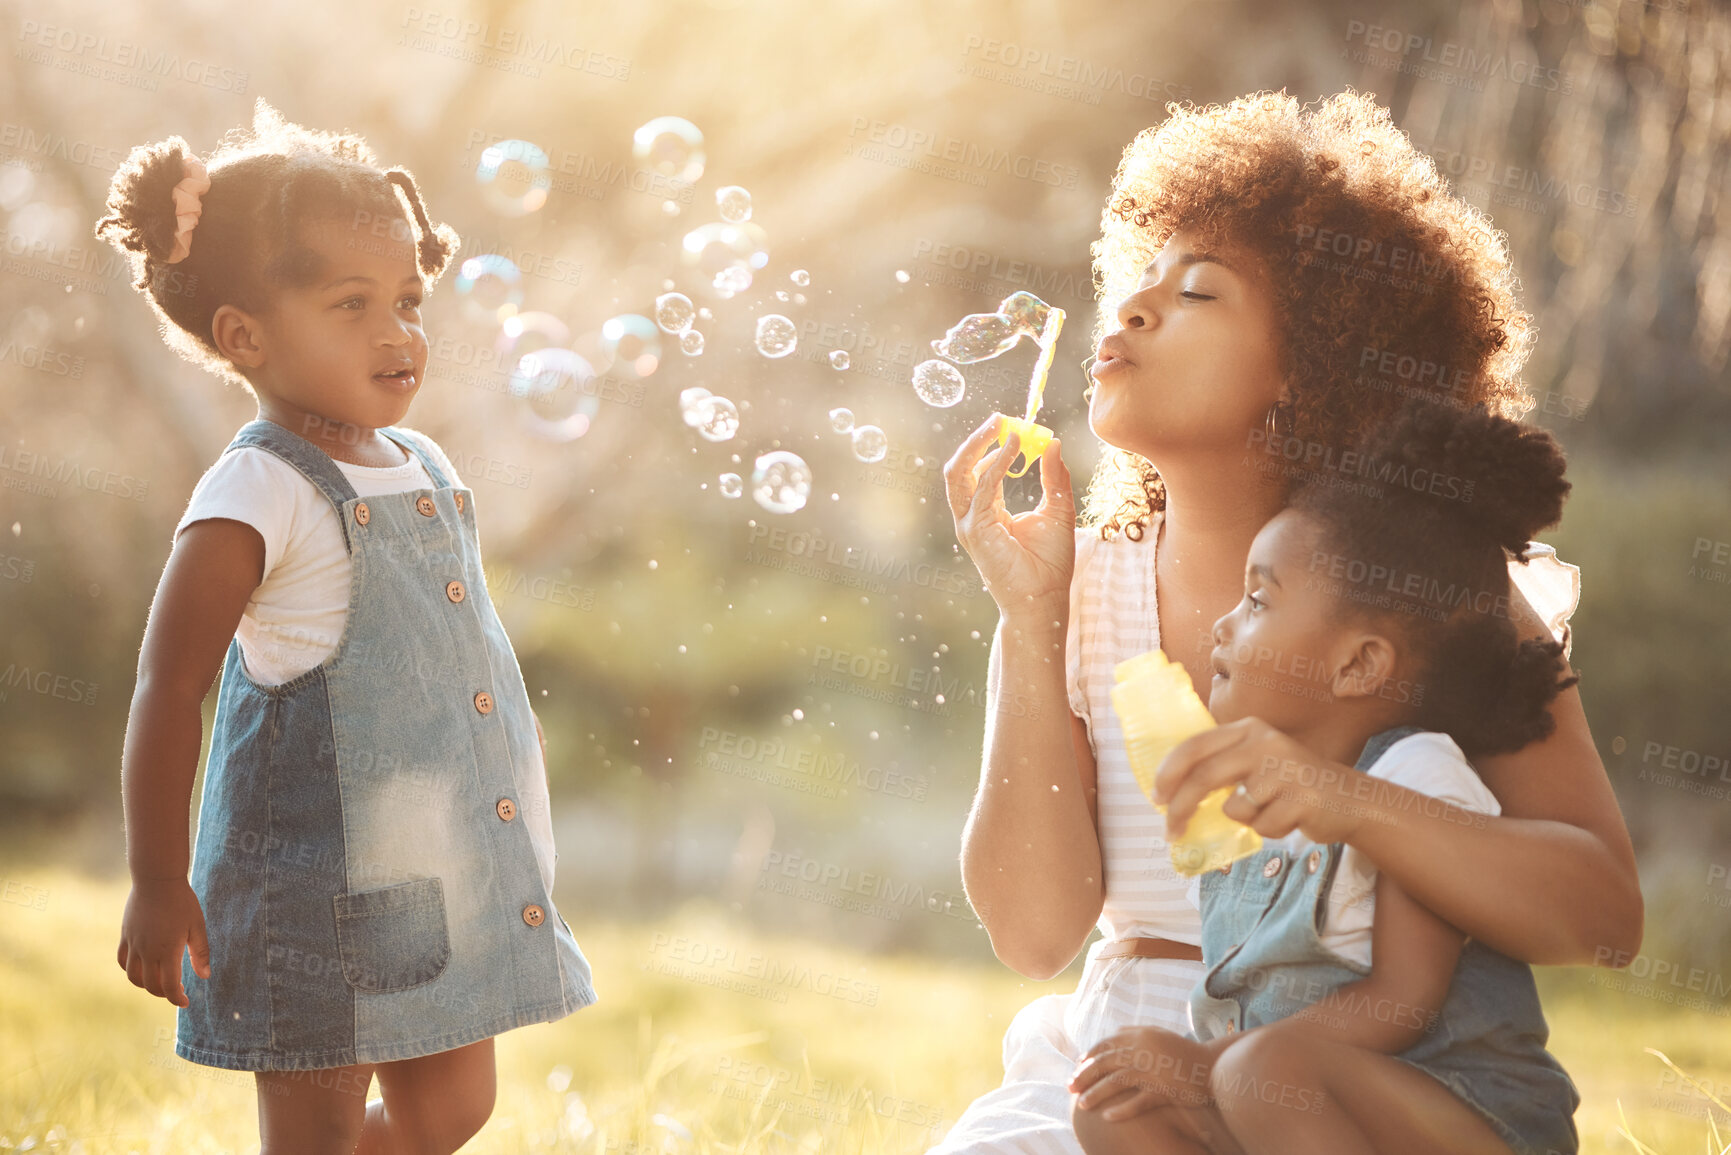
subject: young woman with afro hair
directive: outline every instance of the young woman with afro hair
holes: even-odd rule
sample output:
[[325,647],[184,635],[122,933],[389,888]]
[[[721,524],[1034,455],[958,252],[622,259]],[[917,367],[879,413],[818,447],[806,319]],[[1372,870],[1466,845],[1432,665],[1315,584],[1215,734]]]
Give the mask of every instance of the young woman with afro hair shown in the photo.
[[[1632,958],[1641,941],[1642,905],[1631,842],[1573,686],[1556,695],[1549,736],[1471,762],[1500,805],[1499,817],[1471,814],[1392,785],[1367,793],[1354,766],[1325,759],[1252,716],[1190,740],[1163,763],[1156,790],[1164,818],[1134,782],[1109,694],[1116,662],[1159,647],[1208,694],[1214,623],[1240,602],[1250,542],[1301,486],[1439,486],[1468,501],[1456,479],[1421,478],[1361,452],[1378,427],[1416,400],[1518,418],[1532,406],[1519,376],[1533,336],[1503,238],[1484,215],[1461,200],[1373,98],[1349,90],[1306,106],[1284,93],[1255,93],[1219,106],[1168,105],[1168,119],[1132,140],[1117,171],[1093,254],[1101,303],[1088,397],[1090,427],[1105,445],[1078,521],[1059,441],[1042,453],[1039,506],[1010,516],[1001,487],[1019,442],[995,450],[996,414],[962,443],[944,470],[957,533],[1001,611],[990,655],[982,779],[962,839],[962,878],[999,959],[1026,976],[1046,980],[1066,969],[1098,926],[1077,991],[1036,999],[1013,1019],[1004,1038],[1005,1082],[965,1110],[936,1151],[944,1154],[1082,1151],[1154,1150],[1134,1125],[1159,1107],[1207,1095],[1186,1010],[1202,971],[1196,891],[1168,862],[1168,823],[1176,836],[1207,793],[1242,786],[1225,811],[1271,840],[1293,834],[1357,849],[1421,906],[1488,948],[1529,965],[1591,965]],[[1566,646],[1579,572],[1532,542],[1496,592],[1524,638],[1547,632]],[[1316,766],[1330,790],[1288,789],[1279,767]],[[1134,1044],[1140,1028],[1161,1027],[1176,1042],[1160,1054]],[[1119,1069],[1087,1087],[1075,1074],[1105,1054]],[[1375,1119],[1359,1119],[1363,1149],[1378,1150]],[[1442,1134],[1417,1150],[1452,1151],[1459,1136]]]

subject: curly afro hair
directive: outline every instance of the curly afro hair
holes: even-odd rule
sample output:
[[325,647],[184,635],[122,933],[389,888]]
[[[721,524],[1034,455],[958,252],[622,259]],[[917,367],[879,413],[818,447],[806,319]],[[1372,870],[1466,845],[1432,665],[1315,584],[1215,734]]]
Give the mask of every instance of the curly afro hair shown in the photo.
[[303,229],[314,221],[363,221],[356,213],[371,213],[373,222],[391,221],[392,236],[413,238],[418,267],[429,289],[443,272],[461,243],[451,226],[431,223],[412,175],[400,166],[383,170],[367,142],[357,134],[314,131],[286,120],[261,97],[256,101],[252,130],[233,129],[205,161],[210,181],[186,258],[170,264],[177,224],[172,190],[185,174],[184,161],[194,153],[179,135],[134,148],[113,176],[104,215],[93,230],[130,258],[136,277],[132,286],[144,294],[159,318],[163,337],[181,356],[247,388],[245,378],[218,352],[212,337],[212,317],[224,303],[252,312],[266,311],[277,287],[304,285],[320,272],[318,255],[303,241]]
[[[1451,193],[1436,168],[1372,97],[1348,90],[1304,107],[1285,93],[1258,92],[1221,105],[1167,104],[1168,120],[1137,135],[1121,159],[1093,249],[1095,282],[1101,301],[1095,339],[1114,328],[1116,303],[1135,290],[1145,268],[1177,229],[1193,233],[1200,243],[1251,252],[1269,276],[1283,332],[1283,408],[1290,407],[1290,436],[1313,443],[1353,447],[1411,397],[1425,398],[1463,410],[1479,404],[1514,419],[1532,407],[1519,376],[1531,346],[1532,320],[1521,308],[1504,238],[1479,211]],[[1153,464],[1134,453],[1107,445],[1084,498],[1084,523],[1139,539],[1153,512],[1165,509],[1165,488]]]

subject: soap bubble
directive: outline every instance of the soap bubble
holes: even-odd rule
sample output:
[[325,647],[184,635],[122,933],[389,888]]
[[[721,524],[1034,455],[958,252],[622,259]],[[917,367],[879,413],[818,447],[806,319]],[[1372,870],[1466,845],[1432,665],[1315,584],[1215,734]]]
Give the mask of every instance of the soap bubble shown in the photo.
[[696,182],[704,171],[706,156],[702,132],[689,121],[678,117],[664,116],[652,119],[638,128],[633,135],[633,156],[639,163],[664,175],[688,183]]
[[570,332],[564,322],[554,315],[538,311],[527,311],[508,316],[502,321],[495,345],[499,364],[509,364],[514,359],[546,347],[567,345],[570,341]]
[[765,268],[768,261],[768,235],[756,222],[746,221],[738,223],[711,222],[697,227],[685,234],[681,242],[681,258],[684,264],[694,267],[711,277],[730,266],[741,265],[753,270]]
[[810,468],[804,460],[794,453],[778,450],[766,453],[756,458],[751,479],[753,498],[767,511],[779,513],[791,513],[803,508],[810,493],[812,477]]
[[729,440],[735,435],[739,427],[740,419],[737,407],[730,399],[716,394],[696,402],[693,407],[693,415],[687,419],[705,439],[714,442]]
[[908,283],[910,279],[910,274],[905,270],[899,269],[895,271],[895,279],[900,283]]
[[869,463],[880,461],[886,456],[888,445],[887,436],[881,428],[873,425],[863,425],[855,428],[852,432],[853,452],[860,461]]
[[37,182],[31,171],[19,165],[9,164],[0,169],[0,208],[10,212],[15,211],[28,204]]
[[682,353],[688,356],[698,356],[703,352],[705,345],[705,340],[702,333],[694,329],[687,329],[679,334],[679,347]]
[[797,328],[789,318],[779,314],[767,314],[758,319],[756,330],[756,346],[764,356],[774,359],[786,356],[794,351],[797,343]]
[[465,315],[475,321],[498,322],[515,313],[524,300],[521,269],[512,260],[499,254],[482,254],[464,260],[459,266],[454,285]]
[[968,315],[949,330],[944,337],[931,343],[935,351],[955,362],[963,364],[981,361],[1001,355],[1025,335],[1040,340],[1051,309],[1045,302],[1025,291],[1019,291],[1002,300],[998,312]]
[[653,374],[659,365],[661,350],[660,334],[655,324],[646,317],[636,314],[621,314],[604,323],[601,330],[600,351],[604,360],[622,369],[627,375],[642,378]]
[[789,301],[790,297],[786,290],[776,290],[774,295],[777,300],[784,303]]
[[698,406],[713,395],[707,388],[700,386],[692,386],[681,391],[678,400],[682,418],[686,424],[695,427],[701,419]]
[[828,355],[828,361],[833,368],[839,370],[845,370],[849,368],[850,362],[849,354],[844,350],[832,350]]
[[536,211],[545,204],[553,181],[547,154],[533,143],[522,140],[505,140],[489,146],[482,151],[475,175],[483,198],[492,209],[504,216],[517,217]]
[[932,359],[922,362],[914,368],[912,379],[915,391],[924,402],[935,407],[950,407],[961,401],[965,388],[965,381],[961,373],[953,366],[942,360]]
[[680,211],[680,207],[676,201],[669,199],[663,201],[662,208],[663,214],[671,217],[679,215]]
[[1009,317],[1020,327],[1037,338],[1045,326],[1051,307],[1034,295],[1025,291],[1016,291],[1000,303],[999,312]]
[[753,279],[750,269],[744,264],[728,266],[716,274],[712,283],[714,288],[725,300],[750,287]]
[[689,329],[695,320],[695,309],[689,297],[677,292],[667,292],[657,297],[655,303],[655,319],[658,326],[665,332],[672,334],[679,334]]
[[854,427],[854,416],[851,410],[844,407],[838,407],[829,411],[828,415],[831,427],[836,433],[850,433]]
[[810,277],[808,271],[803,269],[796,269],[790,275],[790,280],[796,285],[803,287],[809,286],[810,282]]
[[749,220],[752,214],[752,202],[750,192],[741,186],[732,185],[719,188],[715,192],[718,214],[724,222],[738,223]]
[[738,498],[743,495],[743,481],[738,474],[729,472],[720,475],[718,488],[723,497],[731,499]]
[[510,378],[510,391],[525,402],[524,417],[533,432],[551,440],[571,442],[587,433],[599,408],[599,398],[589,389],[596,373],[589,362],[573,350],[550,346],[524,355],[519,360]]

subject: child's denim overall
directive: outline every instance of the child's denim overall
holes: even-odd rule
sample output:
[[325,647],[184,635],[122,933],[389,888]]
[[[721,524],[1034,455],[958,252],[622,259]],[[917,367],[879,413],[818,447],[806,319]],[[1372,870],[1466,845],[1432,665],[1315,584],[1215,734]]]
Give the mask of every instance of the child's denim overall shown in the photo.
[[293,465],[331,500],[353,565],[348,616],[338,647],[322,664],[278,686],[261,686],[245,673],[238,641],[231,642],[224,665],[198,822],[192,878],[209,931],[211,978],[200,980],[185,961],[182,977],[191,1006],[179,1010],[176,1054],[198,1063],[241,1070],[298,1070],[406,1059],[458,1047],[518,1026],[556,1019],[596,1000],[589,966],[552,900],[547,787],[528,697],[514,654],[486,590],[471,492],[453,487],[431,459],[390,427],[380,431],[421,459],[435,488],[359,498],[340,469],[317,447],[275,423],[257,419],[242,428],[229,447],[259,446]]
[[[1365,976],[1370,970],[1322,946],[1329,891],[1345,845],[1280,840],[1222,870],[1205,873],[1200,886],[1204,977],[1192,994],[1190,1012],[1194,1034],[1203,1041],[1277,1021],[1320,1002],[1314,1014],[1327,1014],[1330,992]],[[1469,939],[1464,945],[1442,1008],[1418,1042],[1395,1057],[1426,1071],[1478,1110],[1518,1155],[1573,1155],[1579,1148],[1572,1116],[1580,1098],[1568,1075],[1544,1047],[1549,1034],[1529,967]],[[1364,772],[1396,741],[1417,729],[1408,725],[1380,732],[1368,741],[1355,767]],[[1411,1026],[1424,1021],[1413,1008]]]

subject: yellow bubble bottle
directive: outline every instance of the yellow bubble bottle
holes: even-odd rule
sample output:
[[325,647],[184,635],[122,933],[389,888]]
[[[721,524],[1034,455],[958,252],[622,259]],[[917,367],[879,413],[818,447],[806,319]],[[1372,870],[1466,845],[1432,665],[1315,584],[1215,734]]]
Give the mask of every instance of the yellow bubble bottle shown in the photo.
[[1020,477],[1037,461],[1055,435],[1053,430],[1028,419],[1012,417],[1004,415],[1000,422],[998,433],[998,443],[1001,447],[1007,444],[1010,432],[1015,429],[1019,434],[1020,468],[1007,471],[1007,477]]
[[[1215,726],[1214,720],[1192,686],[1186,670],[1156,649],[1116,664],[1111,699],[1121,724],[1132,771],[1145,794],[1154,802],[1154,777],[1165,756],[1184,739]],[[1223,787],[1203,797],[1181,838],[1169,840],[1170,857],[1178,874],[1189,877],[1220,867],[1259,851],[1263,838],[1254,830],[1224,815],[1223,806],[1232,789]],[[1156,808],[1164,815],[1167,808],[1156,803]]]

